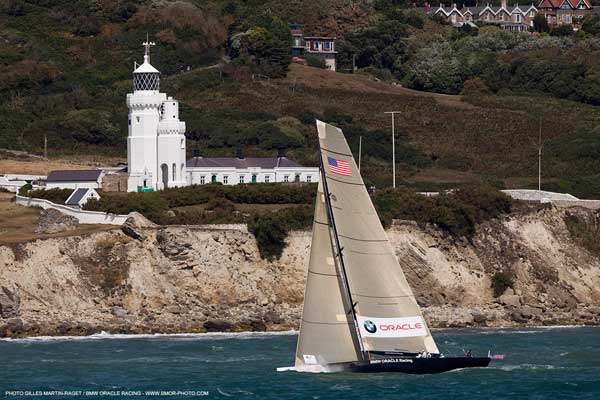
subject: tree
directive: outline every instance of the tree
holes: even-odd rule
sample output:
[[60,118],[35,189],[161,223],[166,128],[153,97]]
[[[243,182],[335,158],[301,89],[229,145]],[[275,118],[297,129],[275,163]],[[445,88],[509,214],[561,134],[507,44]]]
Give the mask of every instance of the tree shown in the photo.
[[550,34],[553,36],[570,36],[574,34],[573,26],[569,24],[564,24],[566,25],[561,25],[550,30]]
[[550,29],[546,18],[541,14],[536,14],[536,15],[533,20],[534,27],[534,31],[537,32],[541,33],[545,32],[549,32]]

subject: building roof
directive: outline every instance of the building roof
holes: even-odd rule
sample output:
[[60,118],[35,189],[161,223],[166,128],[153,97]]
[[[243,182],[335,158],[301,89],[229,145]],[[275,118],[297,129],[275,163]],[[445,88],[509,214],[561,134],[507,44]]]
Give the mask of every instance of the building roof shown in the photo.
[[80,181],[97,181],[101,174],[102,170],[97,169],[95,170],[61,170],[51,171],[46,180],[48,182]]
[[285,157],[255,158],[243,158],[243,159],[232,157],[219,157],[213,158],[195,157],[186,161],[186,168],[233,168],[240,169],[253,168],[272,169],[278,167],[289,167],[296,168],[303,166]]
[[134,70],[134,73],[159,73],[159,71],[155,68],[147,61],[146,60]]
[[66,205],[79,205],[79,202],[82,200],[89,190],[93,190],[94,189],[82,188],[77,188],[77,189],[73,191],[73,192],[65,202]]

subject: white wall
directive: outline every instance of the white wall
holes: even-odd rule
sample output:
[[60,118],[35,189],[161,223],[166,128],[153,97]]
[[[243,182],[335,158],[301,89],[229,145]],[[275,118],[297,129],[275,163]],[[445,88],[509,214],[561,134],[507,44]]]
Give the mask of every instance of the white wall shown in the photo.
[[56,209],[64,214],[72,216],[78,219],[79,223],[84,224],[99,224],[122,225],[128,217],[128,215],[122,215],[99,212],[91,211],[79,210],[63,205],[56,204],[44,199],[30,198],[17,195],[16,198],[16,204],[29,207],[39,207],[45,209]]
[[71,181],[67,182],[63,181],[57,182],[46,182],[46,189],[59,188],[65,189],[88,188],[99,189],[101,186],[98,181]]

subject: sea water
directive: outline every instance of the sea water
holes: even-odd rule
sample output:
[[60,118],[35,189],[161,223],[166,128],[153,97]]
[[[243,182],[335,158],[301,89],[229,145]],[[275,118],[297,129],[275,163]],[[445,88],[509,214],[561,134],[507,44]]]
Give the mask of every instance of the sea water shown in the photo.
[[93,399],[190,398],[199,399],[222,398],[261,399],[527,399],[600,399],[600,327],[552,327],[548,328],[434,330],[433,334],[441,350],[448,355],[459,355],[470,349],[475,357],[489,352],[505,354],[504,361],[493,361],[489,368],[459,370],[443,374],[414,376],[397,373],[364,374],[352,373],[317,374],[290,372],[276,372],[276,367],[292,366],[297,336],[296,332],[180,335],[111,335],[103,334],[80,338],[68,337],[58,338],[0,339],[0,397],[11,399]]

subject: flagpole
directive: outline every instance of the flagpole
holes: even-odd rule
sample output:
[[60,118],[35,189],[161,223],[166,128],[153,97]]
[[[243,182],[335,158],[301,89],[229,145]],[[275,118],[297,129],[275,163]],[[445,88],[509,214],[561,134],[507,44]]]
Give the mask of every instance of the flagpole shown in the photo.
[[399,111],[391,111],[387,112],[384,112],[384,114],[391,114],[392,120],[392,162],[393,184],[393,188],[396,188],[396,173],[395,152],[395,117],[394,119],[395,114],[400,113]]

